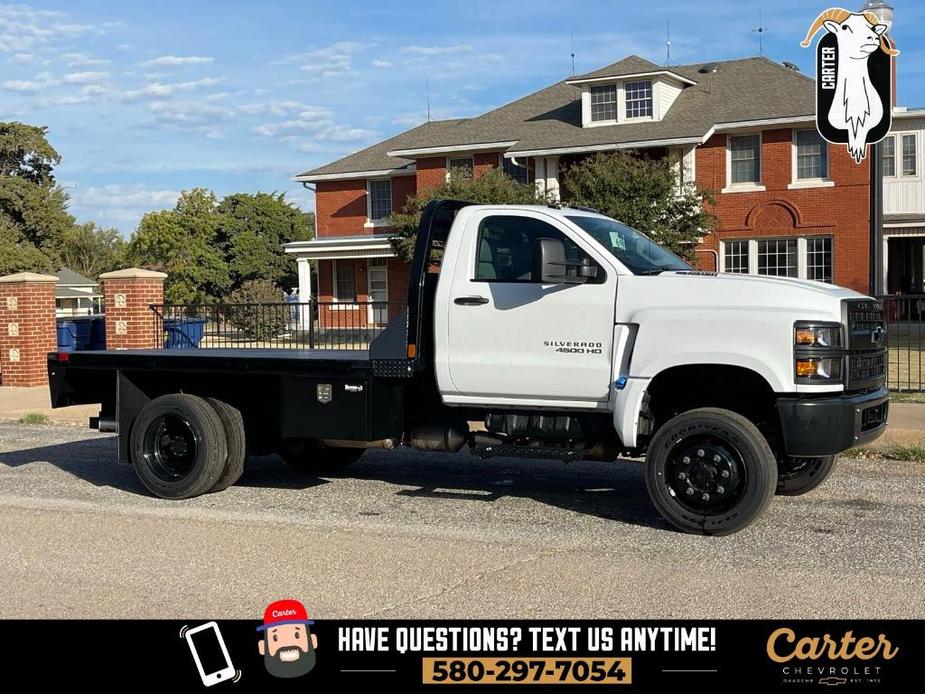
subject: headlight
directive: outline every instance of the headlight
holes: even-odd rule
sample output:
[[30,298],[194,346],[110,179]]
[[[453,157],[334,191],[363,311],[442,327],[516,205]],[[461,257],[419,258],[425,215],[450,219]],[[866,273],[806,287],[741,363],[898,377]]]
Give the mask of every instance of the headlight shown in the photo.
[[832,348],[841,347],[842,343],[841,336],[841,325],[825,325],[797,324],[794,329],[794,345],[804,347],[828,347]]
[[841,323],[812,321],[797,321],[793,327],[794,359],[794,381],[800,384],[825,384],[841,382],[844,357],[842,327]]
[[841,358],[804,358],[798,357],[795,361],[795,374],[798,379],[806,379],[822,381],[838,381],[841,377],[841,368],[842,362]]

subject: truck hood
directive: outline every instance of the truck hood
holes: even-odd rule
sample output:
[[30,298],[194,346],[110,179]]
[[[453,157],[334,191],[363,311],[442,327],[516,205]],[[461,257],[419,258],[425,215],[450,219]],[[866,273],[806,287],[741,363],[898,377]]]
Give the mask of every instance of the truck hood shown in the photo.
[[679,277],[688,278],[694,281],[711,281],[731,290],[748,287],[754,290],[774,292],[782,290],[803,290],[830,297],[834,297],[839,300],[847,298],[861,298],[865,296],[853,290],[840,286],[822,282],[785,277],[753,275],[749,274],[719,273],[694,271],[674,271],[667,273],[662,273],[661,277]]
[[620,279],[617,302],[617,322],[635,322],[639,313],[654,310],[682,311],[695,310],[703,313],[705,318],[710,310],[717,310],[786,312],[792,314],[795,319],[841,321],[841,300],[852,298],[864,298],[863,294],[846,288],[820,282],[788,278],[739,274],[686,271],[673,271],[651,276],[625,276]]

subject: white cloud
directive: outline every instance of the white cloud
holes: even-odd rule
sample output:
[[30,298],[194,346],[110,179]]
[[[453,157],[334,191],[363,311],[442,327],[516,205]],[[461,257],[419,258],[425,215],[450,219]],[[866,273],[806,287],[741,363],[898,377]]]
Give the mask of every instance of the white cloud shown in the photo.
[[352,59],[354,54],[374,45],[348,41],[341,41],[325,47],[302,53],[286,55],[279,63],[302,63],[301,70],[312,74],[313,79],[336,77],[352,72]]
[[264,102],[240,105],[238,109],[243,115],[267,115],[282,116],[301,111],[310,111],[313,107],[294,101],[283,100],[283,101]]
[[208,77],[197,80],[177,83],[170,83],[164,84],[159,82],[155,82],[137,90],[132,90],[125,92],[125,98],[129,100],[147,99],[152,98],[158,99],[171,96],[176,93],[193,91],[198,88],[208,86],[212,86],[221,82],[223,78],[216,78]]
[[94,30],[93,25],[58,22],[66,16],[63,12],[40,10],[24,5],[0,5],[0,52],[24,53],[30,51],[33,47],[63,38],[75,38]]
[[379,59],[371,61],[373,66],[379,68],[387,68],[392,66],[393,64],[392,62],[385,60],[377,60]]
[[128,43],[117,44],[116,49],[122,51],[130,51],[135,49],[134,44]]
[[35,58],[34,54],[26,53],[16,53],[12,58],[12,62],[19,64],[30,64],[34,62]]
[[109,59],[94,58],[85,53],[66,53],[61,56],[62,58],[67,61],[67,67],[86,67],[107,65],[111,63]]
[[89,71],[87,72],[82,72],[66,74],[61,78],[61,82],[68,84],[92,84],[100,82],[106,79],[109,75],[109,73],[103,72],[95,72]]
[[7,80],[0,85],[4,90],[14,92],[29,93],[37,91],[46,86],[47,83],[27,80]]
[[440,46],[426,46],[414,45],[403,47],[400,52],[408,54],[427,56],[441,55],[473,51],[473,46],[465,44],[460,45]]
[[171,67],[187,65],[192,65],[212,63],[214,59],[206,56],[183,56],[167,55],[143,62],[141,66],[148,67]]
[[92,84],[83,87],[78,92],[41,100],[38,106],[63,106],[84,104],[92,101],[97,102],[107,99],[113,96],[113,92],[110,88],[99,85]]
[[105,186],[97,187],[79,188],[75,189],[71,197],[74,205],[83,207],[126,208],[162,208],[174,206],[179,195],[179,191],[171,190],[150,190],[138,185],[111,184]]

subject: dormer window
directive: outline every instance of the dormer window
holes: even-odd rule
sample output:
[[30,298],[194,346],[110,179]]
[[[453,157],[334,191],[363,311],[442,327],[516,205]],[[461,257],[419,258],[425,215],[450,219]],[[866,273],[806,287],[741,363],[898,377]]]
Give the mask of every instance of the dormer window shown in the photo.
[[653,113],[653,101],[652,80],[644,80],[640,81],[625,82],[625,98],[626,106],[625,115],[627,119],[652,117]]
[[615,121],[617,117],[617,84],[605,84],[607,85],[593,86],[590,88],[591,118],[592,122],[611,121]]

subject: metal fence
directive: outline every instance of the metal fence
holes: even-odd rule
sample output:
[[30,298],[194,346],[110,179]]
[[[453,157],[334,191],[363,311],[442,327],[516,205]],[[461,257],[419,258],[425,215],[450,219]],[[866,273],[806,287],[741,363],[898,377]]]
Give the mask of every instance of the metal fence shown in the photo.
[[244,348],[366,350],[371,342],[404,307],[402,302],[326,302],[313,301],[302,303],[260,303],[174,304],[151,305],[155,343],[167,349]]
[[895,295],[879,297],[884,306],[887,328],[888,363],[887,368],[887,385],[893,391],[925,392],[925,371],[923,371],[923,351],[925,351],[925,294],[921,295]]

